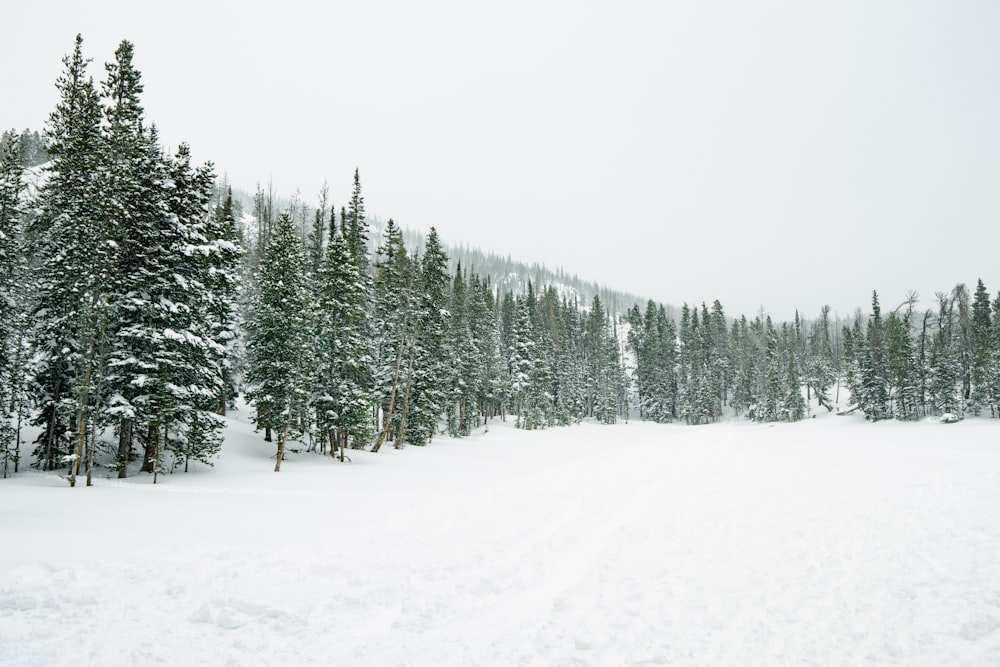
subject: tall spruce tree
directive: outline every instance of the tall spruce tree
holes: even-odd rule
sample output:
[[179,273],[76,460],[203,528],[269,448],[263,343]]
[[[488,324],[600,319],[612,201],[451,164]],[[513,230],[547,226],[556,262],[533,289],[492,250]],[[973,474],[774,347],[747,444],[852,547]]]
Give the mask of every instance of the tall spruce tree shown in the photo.
[[371,359],[371,343],[365,332],[366,308],[364,288],[346,238],[331,225],[330,243],[319,276],[319,307],[317,313],[318,336],[315,361],[318,377],[314,400],[317,422],[321,435],[331,447],[331,455],[339,448],[342,454],[346,447],[362,448],[368,444],[373,432],[371,419],[372,399],[368,384]]
[[418,280],[419,292],[413,302],[415,316],[411,355],[413,362],[409,368],[407,379],[409,398],[404,394],[403,406],[406,422],[397,437],[397,447],[404,439],[412,444],[426,445],[436,433],[438,420],[444,412],[448,397],[449,360],[446,336],[449,317],[448,308],[450,277],[448,271],[448,259],[436,229],[432,227],[426,240],[423,255],[420,260]]
[[867,419],[876,421],[890,416],[888,406],[889,391],[885,357],[885,328],[881,313],[877,292],[872,293],[872,311],[866,331],[866,342],[864,348],[864,354],[861,360],[861,407]]
[[309,376],[310,308],[302,245],[290,214],[282,213],[278,218],[261,267],[258,292],[254,306],[254,320],[249,327],[248,353],[250,358],[247,380],[249,387],[248,398],[254,402],[256,410],[255,422],[258,427],[274,432],[277,445],[275,471],[279,472],[287,440],[296,436],[301,429],[309,391]]
[[58,467],[71,450],[71,424],[78,409],[78,386],[86,343],[98,318],[93,317],[107,289],[115,253],[104,216],[106,193],[102,192],[105,147],[101,134],[101,106],[92,78],[86,73],[89,60],[83,57],[81,36],[77,34],[73,52],[62,60],[65,68],[55,83],[61,97],[46,126],[47,151],[51,157],[47,180],[39,196],[37,216],[29,230],[29,249],[37,264],[37,286],[32,308],[32,345],[36,359],[33,381],[38,409],[34,424],[41,428],[34,452],[36,464],[48,471]]
[[17,469],[20,449],[20,423],[26,412],[27,402],[25,377],[26,371],[24,343],[26,324],[25,301],[27,295],[26,266],[23,253],[21,228],[23,215],[22,194],[24,190],[23,147],[25,141],[12,130],[0,140],[0,465],[6,478],[11,463]]
[[916,360],[910,330],[910,317],[909,312],[901,317],[897,312],[891,312],[885,322],[885,344],[886,370],[891,410],[889,411],[898,419],[915,419],[919,417],[918,382]]
[[928,362],[928,391],[931,408],[936,414],[948,413],[962,416],[962,404],[959,398],[958,387],[961,377],[961,366],[956,352],[954,300],[951,295],[939,291],[937,295],[938,303],[937,328],[932,337]]
[[830,308],[827,304],[820,309],[820,318],[813,323],[811,332],[808,338],[808,351],[805,363],[805,379],[807,391],[807,398],[815,397],[820,405],[831,411],[833,406],[829,396],[830,387],[835,383],[835,373],[830,324]]
[[472,300],[475,298],[458,262],[452,284],[447,325],[447,353],[449,364],[447,423],[448,433],[454,437],[468,435],[476,422],[476,398],[480,383],[477,374],[485,360],[480,357],[473,338],[472,311]]
[[[415,311],[417,267],[405,248],[401,230],[390,218],[384,230],[384,242],[378,249],[376,258],[372,309],[375,322],[375,332],[373,368],[373,397],[376,407],[374,411],[377,437],[372,451],[378,451],[386,440],[395,440],[400,431],[407,372],[411,348],[415,352],[414,330],[417,318]],[[349,233],[346,240],[352,245]]]
[[978,279],[972,305],[970,339],[971,344],[970,373],[973,391],[971,396],[974,410],[978,413],[984,405],[993,405],[993,397],[990,388],[990,369],[994,348],[992,337],[993,333],[990,298],[983,281]]
[[107,76],[103,84],[106,151],[103,164],[104,220],[117,252],[108,287],[110,310],[108,321],[109,355],[107,385],[112,398],[109,414],[118,422],[119,441],[118,456],[119,475],[124,477],[134,437],[138,437],[143,447],[142,471],[157,472],[161,456],[160,440],[163,428],[176,418],[178,406],[166,368],[173,356],[167,349],[171,346],[163,334],[173,321],[170,294],[175,291],[173,275],[180,261],[175,255],[188,244],[186,229],[170,207],[167,198],[170,178],[168,164],[158,145],[155,129],[144,127],[141,75],[133,64],[134,46],[124,40],[115,52],[115,59],[106,65]]
[[362,279],[367,280],[370,273],[370,268],[368,256],[368,226],[365,215],[365,207],[359,173],[358,169],[355,169],[352,193],[346,213],[343,217],[343,223],[345,227],[345,236]]

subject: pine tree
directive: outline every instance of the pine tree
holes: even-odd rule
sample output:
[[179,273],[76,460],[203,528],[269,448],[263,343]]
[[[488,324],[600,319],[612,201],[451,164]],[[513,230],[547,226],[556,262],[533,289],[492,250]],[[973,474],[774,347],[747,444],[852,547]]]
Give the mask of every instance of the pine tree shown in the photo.
[[864,355],[861,359],[861,382],[862,394],[859,401],[867,419],[875,421],[888,417],[888,383],[885,359],[885,329],[881,314],[877,292],[873,292],[872,301],[872,313],[867,326]]
[[203,255],[205,259],[204,269],[208,272],[205,283],[209,291],[208,315],[212,332],[212,339],[223,349],[218,370],[222,379],[216,407],[217,413],[224,416],[228,408],[234,405],[237,394],[237,377],[243,351],[240,346],[240,302],[241,266],[245,257],[245,249],[241,235],[231,188],[228,189],[221,205],[216,208],[205,227]]
[[38,410],[34,424],[42,428],[34,452],[37,464],[45,470],[54,470],[71,450],[71,422],[79,409],[77,398],[81,395],[77,386],[85,352],[83,342],[92,337],[94,319],[87,316],[96,312],[109,283],[109,265],[115,255],[104,218],[105,197],[100,180],[106,170],[103,159],[104,147],[100,129],[101,110],[93,79],[86,74],[89,61],[82,56],[82,37],[77,35],[73,52],[62,60],[65,68],[55,84],[61,97],[46,126],[47,150],[52,159],[47,181],[39,196],[38,215],[28,231],[30,239],[29,251],[37,260],[37,286],[30,319],[35,323],[31,336],[36,359],[33,383],[37,388],[36,403]]
[[985,375],[986,392],[989,398],[991,414],[1000,418],[1000,291],[992,303],[992,321],[990,341],[991,345],[991,352],[989,356],[988,368]]
[[796,421],[801,419],[805,416],[806,404],[801,392],[802,381],[799,373],[797,361],[797,351],[802,349],[798,343],[799,337],[799,327],[793,328],[783,325],[783,346],[786,352],[787,364],[783,380],[783,399],[779,413],[779,419],[785,421]]
[[446,337],[449,316],[448,312],[449,286],[448,259],[436,230],[432,227],[426,240],[418,277],[419,293],[414,301],[415,313],[413,347],[412,382],[408,376],[409,400],[404,396],[404,412],[406,421],[397,438],[397,447],[404,441],[419,445],[426,445],[436,433],[438,422],[445,409],[448,399],[449,358]]
[[303,250],[291,216],[284,212],[278,218],[261,267],[259,291],[254,307],[255,317],[251,327],[248,348],[250,363],[247,381],[250,388],[246,395],[256,406],[255,422],[258,428],[266,428],[276,432],[277,448],[275,471],[279,471],[287,440],[296,436],[301,429],[303,412],[308,398],[308,347],[311,324],[309,320],[310,311]]
[[476,384],[473,388],[478,413],[482,419],[473,425],[478,425],[501,413],[502,407],[502,367],[497,326],[496,306],[489,284],[479,279],[478,275],[473,275],[470,282],[471,286],[469,297],[468,316],[477,361],[473,380]]
[[535,354],[534,349],[536,344],[533,325],[529,313],[529,300],[525,297],[513,301],[515,306],[513,316],[512,329],[509,335],[508,362],[513,410],[516,416],[516,426],[530,430],[541,426],[539,411],[531,400],[537,395],[532,390],[532,379],[534,375]]
[[861,369],[865,351],[865,340],[863,336],[861,325],[861,315],[860,310],[856,313],[852,327],[844,326],[842,331],[843,347],[843,363],[844,383],[849,392],[855,408],[861,407],[864,401]]
[[[306,250],[308,271],[315,281],[323,267],[323,256],[326,240],[328,199],[329,189],[325,181],[319,196],[319,206],[314,213],[314,219],[312,228],[306,240]],[[331,218],[334,217],[331,211]],[[329,240],[332,242],[332,235]]]
[[371,343],[365,332],[366,308],[364,288],[347,242],[342,233],[331,230],[331,240],[320,272],[317,346],[315,362],[318,378],[313,402],[321,435],[331,446],[331,454],[350,446],[360,448],[367,445],[372,435],[370,416],[372,408],[371,392],[368,384],[371,359]]
[[161,439],[163,429],[175,419],[179,408],[166,368],[174,357],[169,340],[163,334],[184,307],[171,308],[175,269],[182,262],[174,255],[188,245],[187,232],[175,213],[171,211],[167,198],[170,181],[167,162],[158,146],[155,128],[145,129],[139,96],[143,91],[140,74],[133,64],[134,47],[124,40],[115,52],[115,59],[106,65],[107,76],[103,84],[106,153],[103,168],[104,220],[116,251],[113,275],[108,282],[109,301],[108,332],[110,343],[107,379],[112,400],[108,413],[119,423],[118,474],[124,477],[134,435],[138,435],[144,450],[142,471],[157,473],[162,456]]
[[712,345],[708,359],[709,368],[712,376],[711,382],[714,392],[712,409],[713,419],[718,419],[722,414],[722,406],[727,405],[729,392],[734,372],[732,364],[727,327],[727,322],[723,307],[719,300],[714,300],[707,323]]
[[971,320],[971,347],[970,372],[973,389],[972,395],[974,410],[978,413],[982,406],[987,405],[993,406],[994,399],[989,387],[990,363],[994,350],[992,335],[993,325],[990,312],[991,308],[989,295],[983,282],[980,278],[973,297]]
[[890,397],[892,405],[891,412],[897,419],[916,419],[919,415],[918,382],[916,360],[911,337],[909,313],[902,317],[893,311],[886,320],[885,329],[886,371]]
[[24,341],[26,325],[25,301],[26,297],[25,273],[26,269],[21,241],[23,207],[21,199],[24,188],[23,173],[23,148],[25,141],[12,130],[0,143],[0,462],[5,479],[12,462],[16,472],[19,460],[20,424],[27,408]]
[[342,215],[343,223],[345,227],[345,235],[360,274],[366,281],[370,271],[368,256],[368,227],[365,215],[365,208],[358,169],[355,170],[352,194],[346,214]]
[[731,405],[737,415],[748,414],[753,404],[755,380],[754,373],[755,367],[750,328],[745,314],[739,321],[733,323],[730,335],[730,348],[733,352],[733,364],[735,369]]
[[962,409],[964,414],[966,404],[970,401],[972,393],[972,369],[974,350],[969,294],[965,284],[959,284],[952,290],[952,300],[957,310],[953,341],[959,369],[960,398],[963,403]]
[[[162,272],[156,294],[165,308],[160,308],[163,342],[158,342],[160,375],[165,379],[164,396],[173,409],[160,421],[164,431],[164,448],[174,453],[175,466],[183,460],[186,472],[190,459],[210,465],[221,448],[223,424],[215,414],[225,408],[226,397],[232,390],[227,368],[236,332],[235,316],[237,271],[241,255],[230,214],[221,216],[209,214],[214,177],[211,165],[194,168],[190,161],[190,152],[186,144],[181,144],[176,155],[168,164],[167,174],[169,181],[167,203],[174,236],[171,244],[164,244],[163,255],[157,262]],[[171,441],[166,435],[174,429],[176,437]],[[150,332],[155,340],[158,328]]]
[[784,365],[784,357],[781,353],[781,347],[777,331],[769,315],[765,319],[763,331],[764,350],[758,370],[759,383],[758,396],[756,402],[758,410],[754,417],[759,421],[777,421],[781,419],[784,405],[787,395],[787,383]]
[[447,413],[447,426],[449,434],[454,437],[468,435],[476,422],[476,398],[481,382],[478,375],[485,360],[481,357],[473,336],[473,302],[476,293],[467,284],[459,262],[453,279],[449,307],[449,317],[447,323],[447,357],[450,362],[448,386],[449,402]]
[[954,299],[943,293],[938,293],[939,310],[937,320],[937,328],[931,341],[928,363],[928,391],[931,407],[936,414],[949,413],[962,416],[961,404],[958,395],[958,384],[962,375],[954,340],[955,334]]
[[[390,218],[385,227],[383,244],[378,250],[375,271],[373,308],[376,332],[373,380],[378,436],[372,451],[378,451],[385,440],[394,440],[400,431],[407,373],[411,348],[415,354],[414,328],[417,318],[415,311],[417,267],[406,251],[401,231]],[[351,247],[351,237],[348,233],[345,237]]]
[[821,308],[819,319],[813,323],[812,329],[808,341],[808,351],[805,363],[805,378],[807,390],[807,397],[815,396],[819,404],[831,411],[833,406],[829,396],[829,390],[836,380],[830,329],[830,308],[827,304]]

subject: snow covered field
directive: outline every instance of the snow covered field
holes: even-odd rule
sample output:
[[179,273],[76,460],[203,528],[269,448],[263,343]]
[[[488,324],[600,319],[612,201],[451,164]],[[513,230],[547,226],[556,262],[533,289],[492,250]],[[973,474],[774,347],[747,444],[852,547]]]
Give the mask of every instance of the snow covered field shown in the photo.
[[187,664],[502,665],[1000,665],[1000,425],[985,419],[954,424],[866,424],[852,416],[773,426],[740,422],[698,427],[636,423],[520,432],[500,423],[464,442],[438,438],[429,448],[352,454],[350,465],[299,452],[273,474],[272,446],[253,435],[244,411],[232,418],[225,449],[215,469],[163,476],[154,488],[145,474],[122,482],[98,476],[95,488],[70,489],[54,474],[28,473],[0,483],[0,665]]

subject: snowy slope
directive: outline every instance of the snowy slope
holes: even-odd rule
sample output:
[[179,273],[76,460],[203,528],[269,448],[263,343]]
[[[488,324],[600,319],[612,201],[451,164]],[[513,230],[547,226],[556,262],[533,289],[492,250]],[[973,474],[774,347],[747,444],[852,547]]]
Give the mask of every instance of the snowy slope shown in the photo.
[[294,453],[278,474],[271,472],[273,450],[252,433],[244,412],[231,420],[226,445],[215,469],[163,476],[154,488],[147,476],[121,481],[98,477],[95,488],[70,489],[55,475],[27,473],[1,483],[0,665],[108,664],[595,665],[997,665],[1000,661],[1000,453],[995,422],[865,424],[860,418],[827,416],[785,426],[734,422],[702,427],[637,423],[521,432],[499,423],[465,441],[439,439],[426,448],[352,453],[354,463],[340,464],[313,454]]

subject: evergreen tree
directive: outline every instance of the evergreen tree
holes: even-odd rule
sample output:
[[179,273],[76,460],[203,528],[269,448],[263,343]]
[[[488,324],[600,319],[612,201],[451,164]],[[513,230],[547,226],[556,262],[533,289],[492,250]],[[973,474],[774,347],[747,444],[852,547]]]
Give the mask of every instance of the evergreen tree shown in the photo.
[[26,412],[27,402],[25,376],[26,371],[24,342],[26,325],[25,300],[26,296],[25,273],[26,269],[21,241],[23,176],[23,154],[24,139],[12,131],[0,140],[0,464],[5,478],[11,463],[17,468],[19,459],[20,423]]
[[110,262],[115,258],[103,212],[105,195],[101,186],[104,146],[100,132],[101,110],[93,79],[86,74],[89,61],[82,56],[82,37],[77,34],[73,53],[63,58],[65,69],[55,83],[61,97],[46,126],[47,150],[52,159],[38,202],[39,213],[28,231],[30,239],[29,251],[37,260],[37,287],[32,309],[32,346],[35,358],[33,383],[37,390],[35,402],[38,410],[34,424],[42,428],[34,452],[37,464],[45,470],[55,469],[70,452],[71,442],[69,435],[74,414],[78,412],[77,385],[83,365],[84,341],[92,337],[94,319],[87,316],[95,313],[109,282]]
[[781,353],[781,347],[777,331],[770,317],[766,316],[762,331],[764,346],[764,353],[761,357],[757,372],[758,379],[758,390],[755,402],[757,410],[753,417],[759,421],[778,421],[782,418],[788,391],[787,377],[783,365],[784,357]]
[[821,308],[819,319],[813,323],[812,329],[808,341],[808,351],[805,363],[805,379],[807,391],[807,399],[815,396],[820,405],[826,407],[828,411],[832,410],[832,403],[829,396],[829,389],[836,382],[830,327],[830,308],[827,304]]
[[709,369],[711,374],[711,384],[713,389],[712,408],[713,419],[718,419],[722,414],[722,406],[727,405],[729,392],[734,372],[732,364],[727,327],[727,322],[722,305],[719,300],[715,300],[712,305],[712,309],[707,321],[707,329],[711,343],[711,348],[708,358]]
[[178,289],[174,277],[181,260],[174,255],[188,245],[187,230],[168,205],[167,194],[169,183],[168,165],[159,148],[155,131],[144,127],[140,95],[143,91],[140,74],[133,64],[134,47],[124,40],[115,52],[115,59],[106,65],[107,77],[102,85],[105,123],[105,152],[102,176],[104,218],[116,255],[107,289],[109,296],[108,334],[110,345],[107,380],[112,398],[108,414],[119,424],[118,473],[124,477],[134,435],[138,435],[144,449],[142,471],[157,472],[161,454],[160,439],[163,428],[176,418],[179,406],[166,370],[174,355],[171,342],[163,335],[187,304],[173,308],[170,295]]
[[[395,440],[401,430],[402,414],[410,357],[415,355],[414,329],[417,318],[415,312],[415,288],[418,268],[407,253],[401,231],[390,218],[385,228],[383,245],[379,247],[375,269],[374,294],[374,312],[376,333],[374,368],[374,399],[377,406],[376,425],[378,436],[372,451],[378,451],[385,439]],[[349,233],[346,240],[351,244]]]
[[730,336],[730,349],[733,350],[735,371],[734,377],[733,394],[731,404],[737,415],[745,414],[750,417],[750,412],[755,402],[755,395],[754,390],[756,385],[755,370],[756,366],[755,341],[751,334],[751,328],[744,314],[738,322],[734,322]]
[[447,412],[447,426],[449,434],[454,437],[468,435],[475,421],[476,410],[475,405],[477,390],[481,384],[477,376],[484,360],[480,357],[473,338],[472,321],[472,306],[470,302],[474,297],[468,288],[459,262],[453,279],[449,307],[447,352],[450,363],[448,386],[449,386],[449,404]]
[[785,421],[796,421],[804,418],[806,410],[806,404],[801,392],[802,381],[799,373],[797,361],[797,351],[803,348],[798,344],[799,336],[799,326],[791,330],[787,325],[783,327],[784,346],[787,354],[787,365],[784,377],[784,397],[778,419]]
[[536,345],[534,328],[529,312],[529,298],[523,297],[515,300],[514,321],[510,336],[509,361],[511,391],[513,402],[513,410],[516,415],[516,426],[529,430],[542,427],[544,414],[542,407],[535,405],[534,401],[538,398],[539,392],[533,390],[532,381],[538,377],[534,368],[536,356],[534,349]]
[[862,407],[864,390],[862,384],[861,367],[865,352],[865,340],[862,333],[860,309],[856,314],[852,327],[844,326],[842,332],[844,365],[844,383],[851,395],[851,399],[855,408]]
[[918,381],[916,359],[911,338],[909,313],[902,317],[893,311],[886,320],[885,330],[886,372],[892,406],[891,412],[899,419],[916,419],[919,415]]
[[974,409],[977,413],[985,405],[992,406],[994,398],[990,389],[990,362],[994,352],[993,329],[990,299],[983,281],[979,278],[975,292],[972,305],[970,339],[971,344],[970,373],[973,389],[972,396]]
[[340,232],[334,232],[320,274],[320,297],[317,320],[318,325],[317,348],[315,359],[318,379],[313,403],[321,436],[331,447],[331,455],[339,447],[365,447],[372,435],[370,416],[372,408],[371,392],[368,384],[371,359],[371,343],[365,332],[366,308],[364,289],[346,239]]
[[205,259],[204,269],[207,273],[205,283],[209,291],[208,313],[213,339],[223,350],[218,370],[221,376],[221,385],[216,408],[219,414],[224,416],[228,407],[234,406],[237,393],[237,377],[242,354],[240,343],[240,293],[241,276],[240,269],[245,256],[245,248],[241,236],[232,189],[228,188],[226,195],[207,222],[204,234],[205,245],[201,254]]
[[308,398],[308,348],[310,328],[308,291],[305,274],[305,263],[301,244],[290,215],[284,213],[279,216],[261,268],[259,291],[254,307],[255,317],[249,332],[248,350],[250,365],[247,380],[249,387],[248,398],[254,402],[256,409],[255,422],[258,428],[265,428],[276,433],[277,449],[275,472],[279,471],[287,440],[296,436],[301,429],[303,412]]
[[960,389],[960,398],[963,403],[963,412],[972,395],[972,370],[974,351],[969,295],[968,290],[964,284],[959,284],[952,290],[952,299],[954,306],[957,310],[953,339],[954,349],[958,366]]
[[[231,215],[231,201],[227,199],[228,214],[212,215],[209,211],[214,179],[211,164],[196,168],[191,165],[188,145],[182,144],[168,166],[168,229],[174,228],[172,243],[165,243],[157,263],[161,271],[160,284],[154,293],[160,304],[160,328],[149,331],[159,349],[159,373],[165,380],[164,397],[174,407],[161,421],[164,431],[164,447],[173,452],[175,465],[183,460],[186,471],[190,459],[210,464],[221,448],[223,423],[215,414],[225,410],[227,396],[234,390],[228,369],[236,331],[236,280],[241,255]],[[176,432],[176,438],[170,441],[167,436],[172,427]],[[162,331],[163,341],[159,342],[155,336]],[[167,236],[161,228],[161,239]]]
[[985,375],[986,392],[990,405],[991,414],[1000,418],[1000,291],[996,297],[992,303],[992,321],[990,341],[991,349],[988,365]]
[[938,293],[939,310],[937,321],[938,327],[931,340],[928,364],[928,391],[930,403],[933,411],[938,414],[950,413],[962,416],[961,404],[958,395],[958,385],[961,375],[960,363],[957,357],[954,340],[955,333],[954,300],[944,293]]
[[888,382],[885,359],[885,332],[877,292],[873,292],[872,301],[872,313],[867,326],[864,354],[861,358],[861,387],[862,391],[859,402],[866,418],[872,421],[883,419],[889,416],[888,403]]
[[[314,219],[312,229],[307,237],[306,250],[308,270],[315,281],[323,267],[323,255],[326,244],[326,235],[327,223],[326,218],[328,206],[328,185],[324,182],[319,198],[319,206],[314,213]],[[331,218],[335,217],[331,211]]]
[[354,175],[354,181],[352,193],[346,213],[341,215],[345,228],[345,236],[360,274],[366,281],[370,271],[368,256],[368,227],[365,215],[365,208],[358,169]]
[[419,293],[413,304],[416,309],[413,345],[412,381],[408,378],[410,387],[409,400],[404,396],[405,427],[397,437],[397,446],[402,443],[404,436],[407,442],[418,445],[426,445],[436,433],[438,422],[447,405],[450,370],[449,350],[446,339],[449,319],[448,311],[450,278],[448,270],[448,259],[436,230],[433,226],[425,242],[424,252],[420,262],[418,279]]
[[502,412],[502,367],[497,326],[496,305],[488,282],[480,280],[477,275],[473,275],[471,281],[470,299],[468,309],[468,316],[477,362],[472,380],[475,384],[474,388],[477,411],[483,421],[473,424],[485,423],[491,418]]

